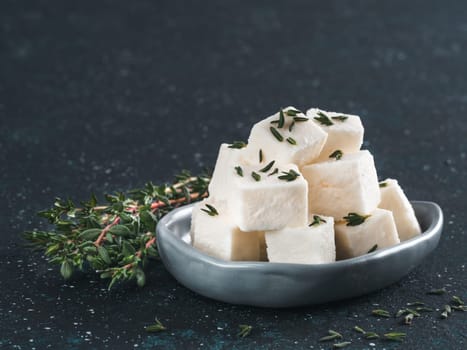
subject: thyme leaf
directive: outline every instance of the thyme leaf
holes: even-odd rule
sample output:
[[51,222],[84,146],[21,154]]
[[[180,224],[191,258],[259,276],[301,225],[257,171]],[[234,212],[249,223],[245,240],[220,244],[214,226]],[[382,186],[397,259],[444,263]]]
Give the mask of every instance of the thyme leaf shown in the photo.
[[334,124],[331,120],[327,115],[320,111],[316,114],[320,117],[314,117],[314,119],[318,121],[321,124],[326,126],[330,126]]
[[348,215],[343,218],[347,222],[346,226],[357,226],[365,222],[365,220],[371,216],[372,215],[360,215],[357,213],[349,213]]
[[235,168],[236,172],[239,176],[243,177],[243,170],[241,166],[236,166]]
[[290,182],[295,180],[301,175],[292,169],[291,169],[287,172],[282,172],[283,175],[278,176],[278,179],[288,181],[286,182]]
[[269,163],[263,168],[259,170],[259,171],[264,173],[269,171],[273,166],[275,164],[275,160],[274,160]]
[[253,328],[251,325],[241,324],[239,326],[239,331],[237,334],[238,337],[244,338],[250,335],[251,332]]
[[239,149],[243,148],[247,146],[247,143],[246,143],[242,141],[234,141],[233,143],[228,146],[228,148]]
[[270,127],[270,130],[274,137],[280,142],[282,142],[284,138],[283,137],[276,128],[272,127]]
[[215,216],[219,215],[218,210],[217,212],[216,208],[211,205],[206,203],[205,205],[207,209],[204,208],[202,209],[201,210],[207,213],[207,214],[211,216]]
[[336,160],[340,160],[342,158],[343,154],[344,153],[340,150],[338,150],[334,151],[331,155],[330,153],[329,158],[335,158]]
[[257,173],[253,171],[252,173],[251,171],[251,175],[254,180],[258,182],[261,180],[261,175],[260,175]]
[[326,220],[325,220],[319,216],[317,215],[313,215],[313,221],[310,225],[309,223],[309,227],[315,226],[315,225],[317,226],[321,224],[322,223],[326,223]]

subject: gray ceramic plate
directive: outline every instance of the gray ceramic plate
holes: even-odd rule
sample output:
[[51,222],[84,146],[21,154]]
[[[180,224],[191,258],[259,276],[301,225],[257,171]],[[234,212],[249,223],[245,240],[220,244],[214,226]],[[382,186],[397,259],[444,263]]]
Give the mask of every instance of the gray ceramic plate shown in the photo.
[[389,285],[397,281],[422,262],[425,257],[437,247],[440,237],[443,224],[443,212],[437,204],[431,202],[413,201],[413,205],[418,219],[423,231],[421,235],[392,247],[354,258],[327,264],[314,265],[260,262],[227,262],[206,255],[191,246],[190,241],[190,229],[192,205],[184,206],[173,211],[164,217],[157,226],[157,242],[161,258],[168,271],[182,284],[195,292],[210,298],[229,303],[269,307],[289,307],[316,304],[363,295]]

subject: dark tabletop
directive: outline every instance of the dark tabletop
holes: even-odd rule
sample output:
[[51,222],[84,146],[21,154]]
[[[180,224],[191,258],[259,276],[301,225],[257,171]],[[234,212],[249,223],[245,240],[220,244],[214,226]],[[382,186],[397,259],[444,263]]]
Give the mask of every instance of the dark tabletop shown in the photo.
[[[0,232],[0,349],[148,348],[252,348],[330,348],[332,344],[316,342],[329,329],[337,330],[354,343],[348,348],[466,349],[467,314],[458,312],[446,320],[440,320],[438,312],[424,314],[410,326],[400,325],[396,319],[379,319],[369,315],[372,309],[380,307],[395,311],[411,301],[420,300],[441,309],[453,293],[467,300],[466,270],[467,244],[467,19],[467,4],[462,1],[281,1],[178,1],[4,1],[0,1]],[[445,229],[438,249],[420,266],[396,284],[365,297],[319,306],[280,310],[227,305],[198,296],[177,283],[157,260],[150,265],[147,284],[142,290],[130,284],[108,292],[106,282],[92,276],[81,276],[65,284],[55,266],[49,266],[41,256],[24,249],[20,235],[24,230],[45,227],[35,213],[49,206],[55,196],[84,200],[92,191],[98,194],[141,186],[147,181],[164,182],[185,167],[195,173],[214,164],[219,143],[247,138],[251,124],[288,104],[303,108],[313,106],[360,115],[366,127],[365,146],[373,152],[380,178],[397,177],[410,198],[439,202],[445,213]],[[364,340],[351,329],[355,325],[381,333],[394,330],[408,333],[403,344]],[[169,328],[166,332],[150,336],[143,329],[157,317]],[[241,339],[236,336],[239,324],[253,325],[251,336]],[[445,286],[449,293],[444,296],[425,296],[426,290]]]

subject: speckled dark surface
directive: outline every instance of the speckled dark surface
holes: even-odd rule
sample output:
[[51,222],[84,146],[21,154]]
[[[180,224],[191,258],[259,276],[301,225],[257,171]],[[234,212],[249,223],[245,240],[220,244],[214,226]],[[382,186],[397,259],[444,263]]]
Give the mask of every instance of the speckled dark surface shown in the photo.
[[[353,344],[348,348],[466,349],[467,315],[459,313],[447,320],[440,320],[437,313],[425,314],[410,327],[398,325],[396,319],[378,319],[368,314],[377,305],[395,311],[409,301],[422,299],[434,307],[441,307],[449,297],[424,296],[425,290],[445,285],[450,293],[466,298],[467,222],[467,6],[465,2],[417,1],[347,1],[229,2],[201,1],[187,3],[168,1],[81,1],[72,5],[59,0],[28,2],[2,0],[0,6],[0,224],[2,228],[0,252],[0,349],[142,348],[224,348],[301,348],[328,349],[331,345],[316,342],[329,328],[341,331]],[[157,261],[151,265],[146,288],[140,290],[130,285],[107,293],[105,281],[80,276],[70,283],[63,283],[55,267],[49,267],[41,257],[22,249],[20,232],[42,225],[35,212],[48,206],[55,195],[82,200],[92,191],[99,193],[136,187],[147,181],[167,181],[183,167],[195,171],[213,164],[219,142],[247,138],[250,124],[289,103],[304,108],[312,105],[361,115],[366,127],[366,146],[374,153],[380,177],[398,177],[411,199],[433,200],[443,207],[446,219],[445,231],[436,253],[398,284],[365,297],[322,306],[287,310],[268,310],[222,304],[200,297],[179,285]],[[379,332],[395,329],[409,333],[403,345],[360,339],[351,329],[355,324]],[[142,329],[157,317],[170,329],[158,335],[147,335]],[[255,326],[250,338],[236,338],[237,326],[243,322]]]

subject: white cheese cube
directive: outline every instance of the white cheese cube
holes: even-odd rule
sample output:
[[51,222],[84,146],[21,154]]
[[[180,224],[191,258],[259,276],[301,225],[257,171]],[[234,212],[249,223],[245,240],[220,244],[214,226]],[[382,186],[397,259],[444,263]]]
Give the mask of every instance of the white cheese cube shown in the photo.
[[334,158],[324,162],[311,164],[306,166],[301,169],[303,175],[308,182],[308,188],[309,208],[310,212],[331,216],[338,220],[350,212],[354,211],[363,214],[369,214],[377,207],[380,201],[380,193],[377,175],[372,155],[366,150],[350,154],[343,154],[341,158],[337,160]]
[[360,150],[363,141],[364,129],[359,116],[333,112],[329,112],[314,108],[312,108],[307,111],[307,116],[323,129],[327,133],[328,137],[319,157],[318,161],[327,160],[332,153],[336,150],[340,150],[344,153],[354,153]]
[[[255,124],[252,129],[249,137],[247,151],[251,158],[256,157],[261,149],[263,153],[265,161],[275,160],[281,164],[293,163],[299,166],[310,163],[318,157],[327,139],[327,134],[316,124],[302,113],[286,112],[296,110],[292,107],[288,107],[283,110],[283,117],[282,119],[279,112]],[[280,120],[283,119],[283,124]]]
[[306,225],[308,208],[307,201],[307,183],[294,164],[279,166],[275,164],[268,169],[268,165],[264,166],[242,166],[242,176],[237,174],[234,178],[231,197],[228,202],[230,214],[234,223],[243,231],[260,231],[281,229],[287,226],[294,227]]
[[381,201],[378,208],[386,209],[392,211],[395,221],[400,240],[404,241],[420,234],[421,233],[421,229],[412,206],[396,179],[387,179],[380,183],[381,197]]
[[347,221],[340,221],[336,223],[335,228],[336,251],[338,260],[360,256],[366,254],[376,246],[376,249],[379,249],[392,246],[400,242],[392,213],[390,211],[382,209],[375,209],[363,223],[355,226],[347,226]]
[[[260,250],[259,245],[258,232],[243,232],[228,219],[225,206],[208,198],[194,205],[192,214],[191,235],[193,246],[206,254],[219,259],[230,261],[258,261]],[[212,212],[206,204],[212,205],[217,211],[217,215],[211,215],[202,209]]]
[[[267,231],[265,234],[269,262],[293,263],[312,264],[318,264],[334,262],[336,257],[334,230],[334,219],[330,217],[311,215],[310,225],[302,227],[292,228],[288,227],[281,230],[271,231]],[[317,219],[313,222],[316,217],[322,220]]]
[[236,173],[235,168],[237,166],[243,165],[248,163],[245,157],[245,148],[237,149],[239,148],[231,148],[229,144],[221,144],[213,174],[208,188],[210,196],[214,197],[218,201],[227,201],[230,197],[230,193],[232,185],[232,180]]

